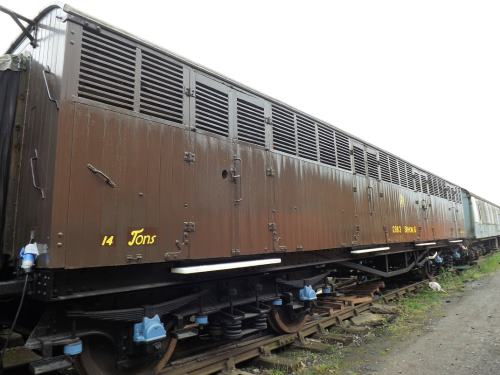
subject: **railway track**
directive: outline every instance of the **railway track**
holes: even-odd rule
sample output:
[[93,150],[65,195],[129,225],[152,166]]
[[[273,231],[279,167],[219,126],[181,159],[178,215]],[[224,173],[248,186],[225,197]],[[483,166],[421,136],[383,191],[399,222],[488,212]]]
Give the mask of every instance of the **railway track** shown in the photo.
[[[221,372],[229,374],[241,374],[235,367],[240,363],[264,355],[269,355],[275,350],[289,345],[295,342],[305,343],[305,338],[317,334],[323,334],[327,328],[338,325],[343,321],[369,310],[374,301],[370,301],[357,304],[353,304],[337,310],[331,309],[318,315],[315,319],[309,320],[300,331],[292,334],[274,335],[267,335],[246,340],[241,342],[229,344],[203,353],[180,359],[172,362],[158,372],[159,374],[178,375],[184,374],[197,375],[206,375]],[[388,302],[410,293],[427,284],[427,279],[419,282],[395,289],[382,294],[378,301]]]

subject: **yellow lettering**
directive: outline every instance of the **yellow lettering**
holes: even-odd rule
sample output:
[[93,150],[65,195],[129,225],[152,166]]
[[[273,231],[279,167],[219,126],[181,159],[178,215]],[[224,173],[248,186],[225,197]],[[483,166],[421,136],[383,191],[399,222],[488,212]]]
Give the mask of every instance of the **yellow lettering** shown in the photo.
[[143,236],[139,234],[142,233],[144,231],[144,227],[140,229],[131,231],[131,234],[132,238],[128,243],[129,246],[139,245],[142,243],[139,243],[139,237],[143,238]]
[[154,244],[157,236],[156,234],[146,234],[142,233],[145,232],[145,228],[130,231],[130,235],[131,237],[129,241],[128,242],[128,246],[150,245]]
[[102,242],[101,241],[101,246],[112,246],[114,242],[114,236],[112,235],[110,236],[104,236]]
[[392,228],[392,233],[402,233],[402,227],[398,225],[393,225]]

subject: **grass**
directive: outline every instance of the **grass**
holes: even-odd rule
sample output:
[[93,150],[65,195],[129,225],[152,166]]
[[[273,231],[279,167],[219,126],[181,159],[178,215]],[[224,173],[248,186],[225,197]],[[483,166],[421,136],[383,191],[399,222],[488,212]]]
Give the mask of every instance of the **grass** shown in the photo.
[[412,331],[418,323],[422,323],[430,315],[438,315],[444,300],[453,294],[463,291],[466,282],[477,280],[500,269],[500,252],[496,252],[486,257],[481,258],[478,264],[462,272],[458,273],[451,271],[447,271],[440,274],[436,280],[447,293],[439,293],[427,288],[419,289],[415,294],[402,298],[395,303],[400,307],[401,313],[393,324],[387,327],[388,331],[393,334],[403,335]]
[[[466,282],[474,281],[494,272],[500,270],[500,252],[496,252],[481,259],[478,264],[462,272],[458,273],[450,270],[442,273],[436,279],[447,293],[436,292],[428,288],[422,288],[412,295],[406,296],[394,302],[400,308],[400,313],[395,321],[391,323],[376,329],[371,334],[371,339],[382,336],[386,342],[402,337],[406,337],[411,333],[424,326],[429,319],[442,314],[442,307],[445,300],[449,299],[452,295],[456,295],[463,291]],[[353,375],[357,373],[352,370],[347,371],[348,367],[355,368],[352,358],[358,358],[357,352],[363,348],[339,347],[332,346],[330,351],[320,355],[308,352],[293,352],[289,354],[302,359],[305,365],[300,374],[305,375],[339,374],[346,373]],[[263,373],[271,375],[286,375],[281,369],[275,369]],[[389,344],[377,354],[385,355],[389,350]],[[361,361],[355,365],[361,365]]]

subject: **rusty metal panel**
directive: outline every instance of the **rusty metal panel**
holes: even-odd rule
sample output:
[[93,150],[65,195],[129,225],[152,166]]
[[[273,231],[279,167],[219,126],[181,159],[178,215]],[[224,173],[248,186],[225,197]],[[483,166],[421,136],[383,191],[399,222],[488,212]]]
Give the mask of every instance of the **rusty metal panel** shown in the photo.
[[195,229],[190,240],[189,258],[194,259],[224,257],[231,256],[237,242],[235,237],[233,225],[235,191],[239,185],[233,181],[238,170],[234,158],[232,143],[222,138],[215,136],[207,136],[203,134],[193,133],[193,150],[196,160],[192,165],[193,171],[192,180],[186,182],[192,186],[192,194],[189,199],[192,215],[192,220],[195,224]]
[[[350,246],[353,224],[352,175],[334,168],[323,166],[305,161],[301,161],[300,169],[301,183],[299,184],[301,196],[298,202],[298,226],[297,230],[303,250],[309,250],[328,249],[346,246]],[[287,194],[286,190],[279,194]]]
[[[65,238],[66,268],[116,265],[132,263],[163,261],[167,258],[178,259],[188,257],[188,252],[183,243],[177,245],[176,241],[183,242],[185,204],[183,198],[183,189],[187,167],[184,159],[187,142],[186,130],[116,113],[99,108],[76,103],[72,141],[71,172],[68,217],[69,224]],[[103,173],[94,173],[93,168]]]
[[355,212],[354,213],[355,225],[352,242],[353,245],[366,244],[378,244],[386,242],[384,227],[383,216],[380,208],[379,191],[377,183],[368,177],[359,175],[353,176],[353,192]]
[[274,251],[294,251],[301,246],[301,231],[299,217],[299,206],[302,198],[301,193],[300,160],[296,158],[292,158],[278,153],[272,153],[272,168],[274,172],[273,185],[274,193],[272,207],[271,225],[274,225],[274,230],[273,247]]
[[271,210],[273,171],[268,167],[267,158],[267,151],[263,148],[258,148],[242,143],[235,145],[235,154],[240,160],[235,160],[234,166],[235,170],[241,177],[235,181],[233,200],[236,242],[234,246],[240,252],[237,254],[244,255],[255,254],[272,251],[272,231],[269,226]]

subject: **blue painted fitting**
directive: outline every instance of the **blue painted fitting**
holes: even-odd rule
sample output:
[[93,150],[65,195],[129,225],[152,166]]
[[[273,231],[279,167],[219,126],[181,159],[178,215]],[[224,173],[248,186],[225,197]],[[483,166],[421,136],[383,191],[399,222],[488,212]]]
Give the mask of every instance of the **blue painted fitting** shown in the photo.
[[460,253],[458,251],[454,251],[452,255],[453,258],[457,260],[461,258]]
[[443,258],[438,255],[434,258],[434,262],[437,264],[442,264],[443,262]]
[[310,284],[303,287],[303,288],[299,290],[299,299],[302,301],[312,301],[317,299],[316,294],[316,293]]
[[280,298],[273,300],[272,303],[273,306],[282,306],[283,304],[283,300]]
[[77,340],[77,341],[71,343],[64,346],[63,349],[64,354],[68,356],[74,356],[78,355],[82,353],[82,342],[81,340]]
[[31,272],[34,266],[39,253],[36,243],[31,243],[20,249],[19,258],[21,262],[20,267],[27,273]]
[[138,343],[146,343],[162,339],[166,337],[166,331],[163,324],[157,314],[152,318],[144,317],[142,322],[134,324],[133,342]]
[[209,323],[208,320],[208,316],[206,315],[197,315],[195,319],[195,323],[199,325],[207,325]]
[[322,293],[325,294],[331,294],[332,292],[332,291],[331,287],[325,287],[322,289]]

